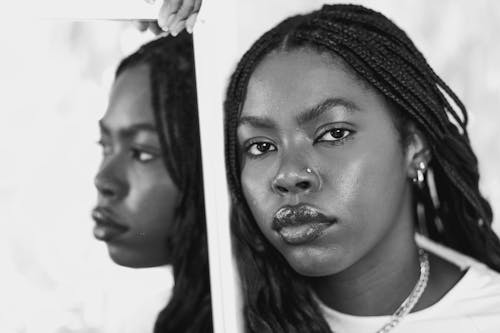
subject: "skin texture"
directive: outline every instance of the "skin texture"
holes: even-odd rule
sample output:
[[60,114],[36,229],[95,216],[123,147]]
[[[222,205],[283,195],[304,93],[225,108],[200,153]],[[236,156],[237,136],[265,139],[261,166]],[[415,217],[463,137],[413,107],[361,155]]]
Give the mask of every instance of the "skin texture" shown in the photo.
[[131,267],[149,267],[169,264],[169,255],[167,249],[167,240],[172,233],[170,229],[179,198],[179,192],[165,168],[162,157],[152,109],[148,67],[144,64],[125,70],[116,80],[113,85],[108,109],[100,122],[101,132],[101,144],[103,148],[103,158],[94,182],[98,190],[98,207],[109,211],[115,222],[128,228],[128,230],[106,242],[112,260],[121,265]]
[[[410,177],[415,176],[415,167],[421,161],[428,162],[425,142],[415,129],[406,148],[402,146],[400,136],[394,125],[390,109],[384,98],[368,85],[356,78],[342,61],[307,49],[288,51],[276,51],[266,57],[251,76],[238,130],[242,167],[241,180],[244,194],[254,218],[265,236],[299,274],[310,277],[311,284],[322,301],[339,311],[360,315],[391,314],[414,287],[419,275],[419,265],[415,240]],[[336,222],[317,238],[301,244],[288,244],[272,226],[273,216],[284,205],[308,204]],[[445,283],[439,291],[425,298],[426,305],[435,302],[450,287]],[[329,105],[313,117],[310,111],[326,100],[330,100]]]

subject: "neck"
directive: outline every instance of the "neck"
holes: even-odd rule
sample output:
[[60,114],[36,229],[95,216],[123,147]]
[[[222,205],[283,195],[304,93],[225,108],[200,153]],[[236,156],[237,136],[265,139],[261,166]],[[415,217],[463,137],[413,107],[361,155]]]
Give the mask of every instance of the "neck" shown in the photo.
[[420,276],[420,266],[417,246],[414,237],[414,230],[411,223],[398,223],[395,228],[361,259],[343,271],[333,275],[311,279],[311,285],[316,294],[327,306],[344,313],[361,316],[371,316],[392,315],[412,291]]

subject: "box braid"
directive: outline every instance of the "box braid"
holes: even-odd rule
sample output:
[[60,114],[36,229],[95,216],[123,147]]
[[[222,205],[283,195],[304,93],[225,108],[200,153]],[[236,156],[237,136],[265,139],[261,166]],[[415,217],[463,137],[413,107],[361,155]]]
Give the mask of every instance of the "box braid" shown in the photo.
[[239,271],[242,279],[246,328],[250,332],[331,332],[312,296],[306,280],[295,272],[265,238],[257,226],[243,196],[240,179],[241,169],[237,133],[238,120],[245,100],[248,82],[257,65],[271,52],[308,48],[320,53],[327,53],[346,64],[359,79],[375,88],[391,105],[394,121],[402,138],[406,136],[409,122],[415,124],[427,138],[433,158],[429,165],[437,195],[431,196],[429,185],[421,189],[414,188],[415,214],[419,223],[416,227],[433,240],[473,257],[500,272],[500,241],[491,228],[493,210],[478,189],[479,176],[477,159],[471,147],[467,132],[467,111],[462,102],[432,69],[407,35],[390,20],[378,12],[356,5],[325,5],[321,9],[305,15],[290,17],[260,37],[240,60],[230,80],[225,101],[225,123],[226,161],[229,185],[233,202],[231,216],[232,230],[235,237]]
[[158,315],[154,333],[173,332],[212,332],[210,287],[209,281],[206,232],[204,209],[200,146],[195,73],[192,37],[185,32],[176,37],[165,37],[157,39],[144,45],[137,51],[123,60],[116,71],[116,77],[128,68],[139,65],[148,65],[149,69],[152,104],[156,124],[158,129],[164,164],[181,195],[180,203],[176,210],[173,226],[176,235],[166,240],[172,264],[175,283],[170,301]]

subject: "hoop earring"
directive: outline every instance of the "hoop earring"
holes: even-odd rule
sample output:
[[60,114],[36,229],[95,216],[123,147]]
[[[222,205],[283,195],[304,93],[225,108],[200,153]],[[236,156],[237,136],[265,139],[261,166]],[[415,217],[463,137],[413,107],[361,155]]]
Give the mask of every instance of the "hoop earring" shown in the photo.
[[424,162],[420,162],[417,167],[416,170],[416,177],[413,177],[412,180],[413,183],[418,186],[418,188],[422,189],[424,187],[425,177],[425,173],[426,167]]

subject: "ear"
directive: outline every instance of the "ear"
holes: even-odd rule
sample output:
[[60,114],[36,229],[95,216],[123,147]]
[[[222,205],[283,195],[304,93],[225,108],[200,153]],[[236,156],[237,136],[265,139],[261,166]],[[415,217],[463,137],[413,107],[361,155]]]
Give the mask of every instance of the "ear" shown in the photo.
[[431,153],[430,148],[426,139],[422,132],[417,128],[415,124],[411,123],[407,127],[406,149],[405,148],[407,170],[407,174],[410,179],[414,179],[417,175],[416,169],[423,169],[424,173],[428,168],[429,163],[431,160]]

